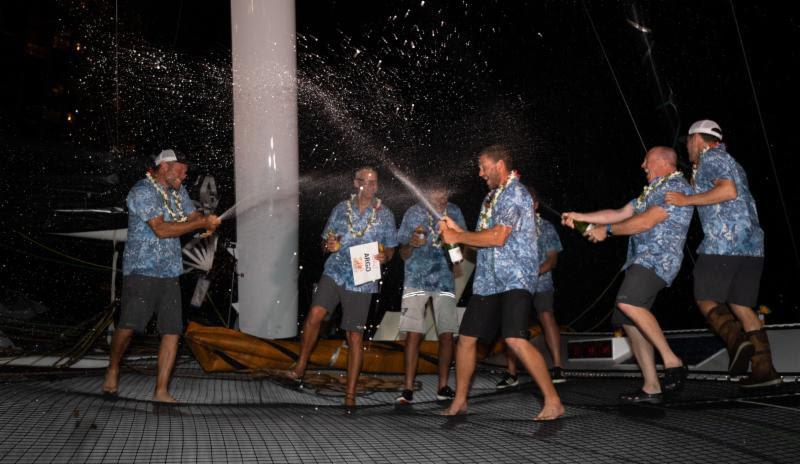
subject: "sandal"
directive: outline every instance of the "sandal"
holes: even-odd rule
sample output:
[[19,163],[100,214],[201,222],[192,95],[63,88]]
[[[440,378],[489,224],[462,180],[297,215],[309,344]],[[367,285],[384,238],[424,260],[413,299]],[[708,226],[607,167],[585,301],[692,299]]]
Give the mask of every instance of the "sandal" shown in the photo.
[[664,369],[664,377],[662,383],[662,392],[679,392],[683,387],[688,374],[688,367],[685,365],[677,367]]
[[659,404],[663,402],[663,393],[648,393],[640,389],[639,390],[627,393],[623,393],[619,395],[619,399],[624,402],[637,404],[638,403]]

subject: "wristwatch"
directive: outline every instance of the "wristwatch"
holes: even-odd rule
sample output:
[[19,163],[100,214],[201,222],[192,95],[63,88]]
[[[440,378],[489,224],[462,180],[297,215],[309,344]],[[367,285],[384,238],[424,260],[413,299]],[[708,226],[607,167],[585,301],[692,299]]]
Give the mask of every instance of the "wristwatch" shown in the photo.
[[613,235],[612,230],[612,224],[607,224],[606,227],[606,231],[609,236]]

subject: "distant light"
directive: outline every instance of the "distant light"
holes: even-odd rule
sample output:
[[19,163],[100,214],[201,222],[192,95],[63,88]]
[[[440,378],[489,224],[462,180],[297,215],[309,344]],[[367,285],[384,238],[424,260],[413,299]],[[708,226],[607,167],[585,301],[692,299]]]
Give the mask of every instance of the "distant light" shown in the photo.
[[82,50],[81,49],[81,45],[80,42],[76,42],[75,46],[75,50],[78,51]]
[[69,113],[67,113],[67,118],[66,116],[67,122],[72,122],[73,116],[71,112]]

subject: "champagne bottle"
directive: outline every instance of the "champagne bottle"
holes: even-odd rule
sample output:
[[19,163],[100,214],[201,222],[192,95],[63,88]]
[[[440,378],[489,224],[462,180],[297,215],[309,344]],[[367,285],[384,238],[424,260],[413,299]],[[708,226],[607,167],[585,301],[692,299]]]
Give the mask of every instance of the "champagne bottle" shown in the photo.
[[[447,249],[450,260],[452,264],[457,264],[463,261],[463,256],[460,248],[456,243],[450,244],[444,243],[444,248]],[[445,210],[442,217],[447,217],[447,211]]]
[[583,221],[573,220],[574,229],[577,231],[582,235],[593,228],[593,224],[588,223]]
[[456,244],[444,244],[444,245],[448,252],[450,259],[453,264],[457,264],[463,261],[463,256],[460,247]]

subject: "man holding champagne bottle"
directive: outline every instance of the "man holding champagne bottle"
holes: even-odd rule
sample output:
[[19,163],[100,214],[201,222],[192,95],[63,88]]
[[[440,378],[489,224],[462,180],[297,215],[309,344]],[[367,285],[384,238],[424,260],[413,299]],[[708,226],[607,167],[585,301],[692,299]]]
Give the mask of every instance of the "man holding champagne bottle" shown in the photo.
[[519,181],[519,176],[512,168],[512,153],[502,145],[493,145],[481,151],[479,157],[479,175],[486,181],[490,191],[484,201],[475,232],[468,232],[451,218],[445,217],[440,223],[442,239],[447,244],[458,243],[478,248],[478,253],[473,288],[473,293],[462,320],[456,355],[456,395],[450,407],[442,413],[449,416],[466,413],[469,389],[476,362],[477,343],[479,339],[491,343],[499,330],[506,343],[532,376],[544,395],[544,405],[534,420],[553,420],[564,414],[564,408],[552,382],[544,359],[535,347],[528,342],[528,324],[533,294],[536,288],[538,274],[531,271],[538,268],[539,260],[533,202],[529,193]]
[[707,320],[712,330],[724,340],[729,356],[729,371],[733,376],[747,373],[748,363],[752,363],[752,372],[749,377],[740,381],[739,386],[749,388],[777,385],[783,381],[773,367],[770,346],[767,334],[753,309],[757,303],[760,280],[764,262],[764,234],[759,224],[755,202],[750,192],[746,175],[743,169],[727,151],[722,141],[722,130],[715,121],[701,119],[690,126],[686,142],[690,159],[695,169],[692,195],[677,191],[667,193],[665,201],[673,205],[697,206],[704,234],[694,272],[694,292],[698,307]]
[[[659,291],[670,284],[679,271],[683,256],[682,252],[693,211],[691,207],[679,207],[666,204],[664,198],[666,191],[690,192],[691,188],[676,167],[677,157],[675,151],[667,147],[654,147],[648,151],[641,166],[647,176],[648,183],[640,196],[619,209],[602,210],[590,213],[567,212],[562,215],[562,224],[574,228],[576,222],[581,221],[593,225],[585,229],[584,235],[595,244],[612,235],[629,236],[627,260],[624,266],[625,278],[618,292],[612,325],[624,327],[643,377],[642,389],[619,395],[622,401],[634,403],[662,403],[664,392],[680,390],[688,370],[670,348],[658,322],[650,310]],[[655,364],[654,347],[659,352],[664,364],[664,384],[659,382]]]
[[378,188],[378,172],[372,167],[363,167],[355,172],[354,187],[358,190],[350,198],[338,204],[330,214],[322,236],[324,250],[330,254],[326,260],[323,273],[314,292],[311,308],[306,318],[301,336],[301,353],[296,365],[288,374],[291,378],[301,381],[311,354],[319,336],[320,326],[327,313],[334,311],[338,304],[342,304],[342,315],[341,328],[346,331],[348,347],[347,379],[345,406],[348,413],[354,412],[356,388],[363,359],[362,340],[373,293],[379,292],[379,284],[374,281],[355,286],[349,249],[353,246],[377,241],[380,246],[378,254],[373,257],[382,265],[390,260],[397,245],[394,215],[376,196]]
[[[420,344],[426,332],[426,307],[430,299],[439,342],[438,357],[439,379],[437,389],[437,400],[451,400],[456,393],[448,386],[449,369],[453,357],[454,333],[458,333],[458,315],[456,307],[454,272],[460,263],[451,259],[453,270],[448,264],[443,243],[439,235],[438,222],[424,204],[420,202],[410,207],[404,215],[397,237],[400,244],[399,252],[405,263],[405,274],[399,330],[406,333],[405,346],[405,381],[403,393],[395,401],[401,404],[413,403],[413,388],[418,362]],[[434,208],[437,217],[449,217],[462,228],[466,227],[462,212],[458,206],[448,201],[448,190],[440,184],[436,184],[425,191],[430,206]]]

